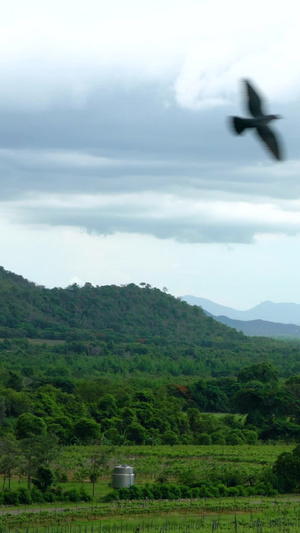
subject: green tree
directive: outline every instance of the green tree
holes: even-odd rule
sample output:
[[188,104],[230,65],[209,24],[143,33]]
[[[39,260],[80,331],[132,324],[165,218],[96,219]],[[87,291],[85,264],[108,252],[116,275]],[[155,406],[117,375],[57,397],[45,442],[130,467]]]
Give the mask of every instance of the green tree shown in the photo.
[[0,396],[0,425],[2,425],[4,418],[6,414],[6,410],[5,399],[3,396]]
[[88,444],[95,440],[99,437],[100,433],[101,426],[92,419],[82,418],[74,425],[74,435],[80,444]]
[[24,413],[18,417],[16,427],[16,435],[18,439],[23,439],[31,437],[35,435],[45,435],[47,427],[43,419],[36,416],[30,413]]
[[73,435],[73,424],[70,418],[66,416],[62,416],[58,417],[53,417],[55,418],[50,417],[46,419],[48,433],[56,435],[59,439],[60,444],[65,445],[71,444],[71,442]]
[[54,472],[48,467],[43,466],[39,466],[37,469],[35,476],[36,476],[32,481],[35,486],[43,493],[47,491],[51,486],[55,484],[56,480]]
[[44,466],[49,467],[52,460],[58,456],[58,438],[53,435],[37,435],[22,439],[20,442],[21,453],[22,453],[20,469],[27,476],[27,487],[29,491],[31,487],[31,479],[36,473],[39,466]]
[[263,384],[275,381],[278,381],[278,371],[274,367],[274,366],[269,363],[259,363],[245,368],[238,373],[237,377],[239,381],[244,382],[252,381],[256,380],[262,382]]
[[273,469],[277,479],[278,488],[280,492],[294,492],[299,491],[300,487],[300,444],[291,452],[285,452],[280,455],[274,464]]
[[147,432],[145,428],[140,424],[136,421],[134,421],[126,428],[125,433],[125,435],[128,440],[136,444],[144,444],[145,440],[146,440]]
[[110,454],[104,451],[103,447],[99,442],[94,445],[88,457],[88,473],[90,480],[92,484],[92,495],[95,496],[95,485],[102,470],[103,471],[108,469],[109,458]]
[[110,418],[114,416],[115,416],[117,410],[116,401],[115,397],[111,394],[105,394],[99,401],[97,405],[97,406],[102,418]]
[[19,464],[20,460],[20,449],[18,441],[12,436],[4,437],[0,442],[0,472],[3,476],[3,489],[5,486],[6,480],[8,480],[8,484],[9,490],[12,475],[17,468]]
[[9,372],[8,379],[6,384],[7,388],[9,388],[14,389],[14,390],[19,392],[22,390],[23,386],[22,377],[15,372],[10,370]]
[[18,392],[13,389],[5,389],[1,391],[1,395],[5,400],[5,407],[6,411],[5,415],[8,417],[17,417],[22,414],[31,411],[33,406],[33,402],[28,393],[24,392],[25,391]]
[[179,440],[178,436],[175,432],[171,430],[167,430],[162,436],[162,440],[163,444],[172,445],[178,444]]

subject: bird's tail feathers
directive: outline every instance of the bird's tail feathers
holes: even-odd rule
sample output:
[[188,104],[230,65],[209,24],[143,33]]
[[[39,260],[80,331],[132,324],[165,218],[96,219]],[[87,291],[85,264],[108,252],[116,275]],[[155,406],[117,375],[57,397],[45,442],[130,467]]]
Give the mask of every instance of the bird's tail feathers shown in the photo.
[[233,116],[235,117],[231,117],[232,121],[232,125],[234,129],[237,134],[241,134],[246,128],[245,122],[244,119],[237,117]]

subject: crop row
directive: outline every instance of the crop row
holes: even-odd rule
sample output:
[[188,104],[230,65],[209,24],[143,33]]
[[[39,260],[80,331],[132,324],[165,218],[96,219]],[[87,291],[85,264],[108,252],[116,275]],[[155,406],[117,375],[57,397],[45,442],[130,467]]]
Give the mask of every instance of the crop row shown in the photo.
[[299,507],[293,502],[283,502],[272,508],[267,504],[263,512],[250,510],[241,513],[240,509],[231,510],[231,512],[212,512],[207,509],[200,511],[195,516],[195,509],[189,509],[189,513],[174,515],[174,508],[171,517],[166,518],[166,505],[159,518],[157,512],[155,517],[146,515],[145,511],[141,513],[141,507],[135,518],[127,519],[125,515],[114,516],[110,519],[106,519],[99,513],[99,509],[87,510],[68,511],[55,515],[43,512],[37,514],[31,513],[27,516],[23,513],[19,515],[2,517],[0,528],[2,533],[8,533],[14,529],[25,533],[131,533],[139,531],[141,533],[191,533],[200,531],[204,533],[228,533],[271,533],[295,531],[299,530],[300,522]]

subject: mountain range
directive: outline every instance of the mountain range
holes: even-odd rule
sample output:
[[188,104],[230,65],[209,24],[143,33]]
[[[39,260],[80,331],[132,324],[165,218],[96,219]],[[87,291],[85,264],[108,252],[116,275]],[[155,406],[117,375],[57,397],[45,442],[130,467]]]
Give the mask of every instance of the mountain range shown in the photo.
[[199,306],[210,316],[226,325],[241,331],[247,335],[268,336],[274,337],[277,336],[283,336],[300,337],[300,305],[295,303],[276,303],[269,301],[265,301],[258,305],[248,310],[243,311],[218,304],[208,299],[197,297],[190,295],[186,295],[181,298],[191,305],[195,305]]

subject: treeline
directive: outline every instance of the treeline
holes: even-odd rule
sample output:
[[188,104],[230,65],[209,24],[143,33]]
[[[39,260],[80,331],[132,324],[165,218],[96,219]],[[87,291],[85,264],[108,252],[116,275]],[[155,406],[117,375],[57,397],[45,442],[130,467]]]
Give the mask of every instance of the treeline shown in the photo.
[[280,380],[277,371],[271,364],[259,363],[242,370],[235,375],[221,378],[202,379],[187,383],[159,383],[147,378],[114,380],[106,378],[79,380],[75,383],[58,379],[49,384],[40,385],[36,382],[23,386],[19,376],[10,370],[9,387],[0,388],[0,415],[1,431],[3,435],[14,435],[19,441],[34,435],[55,435],[61,445],[86,444],[101,438],[105,443],[114,445],[129,444],[231,444],[256,443],[258,439],[265,441],[281,439],[288,442],[300,439],[300,375]]

